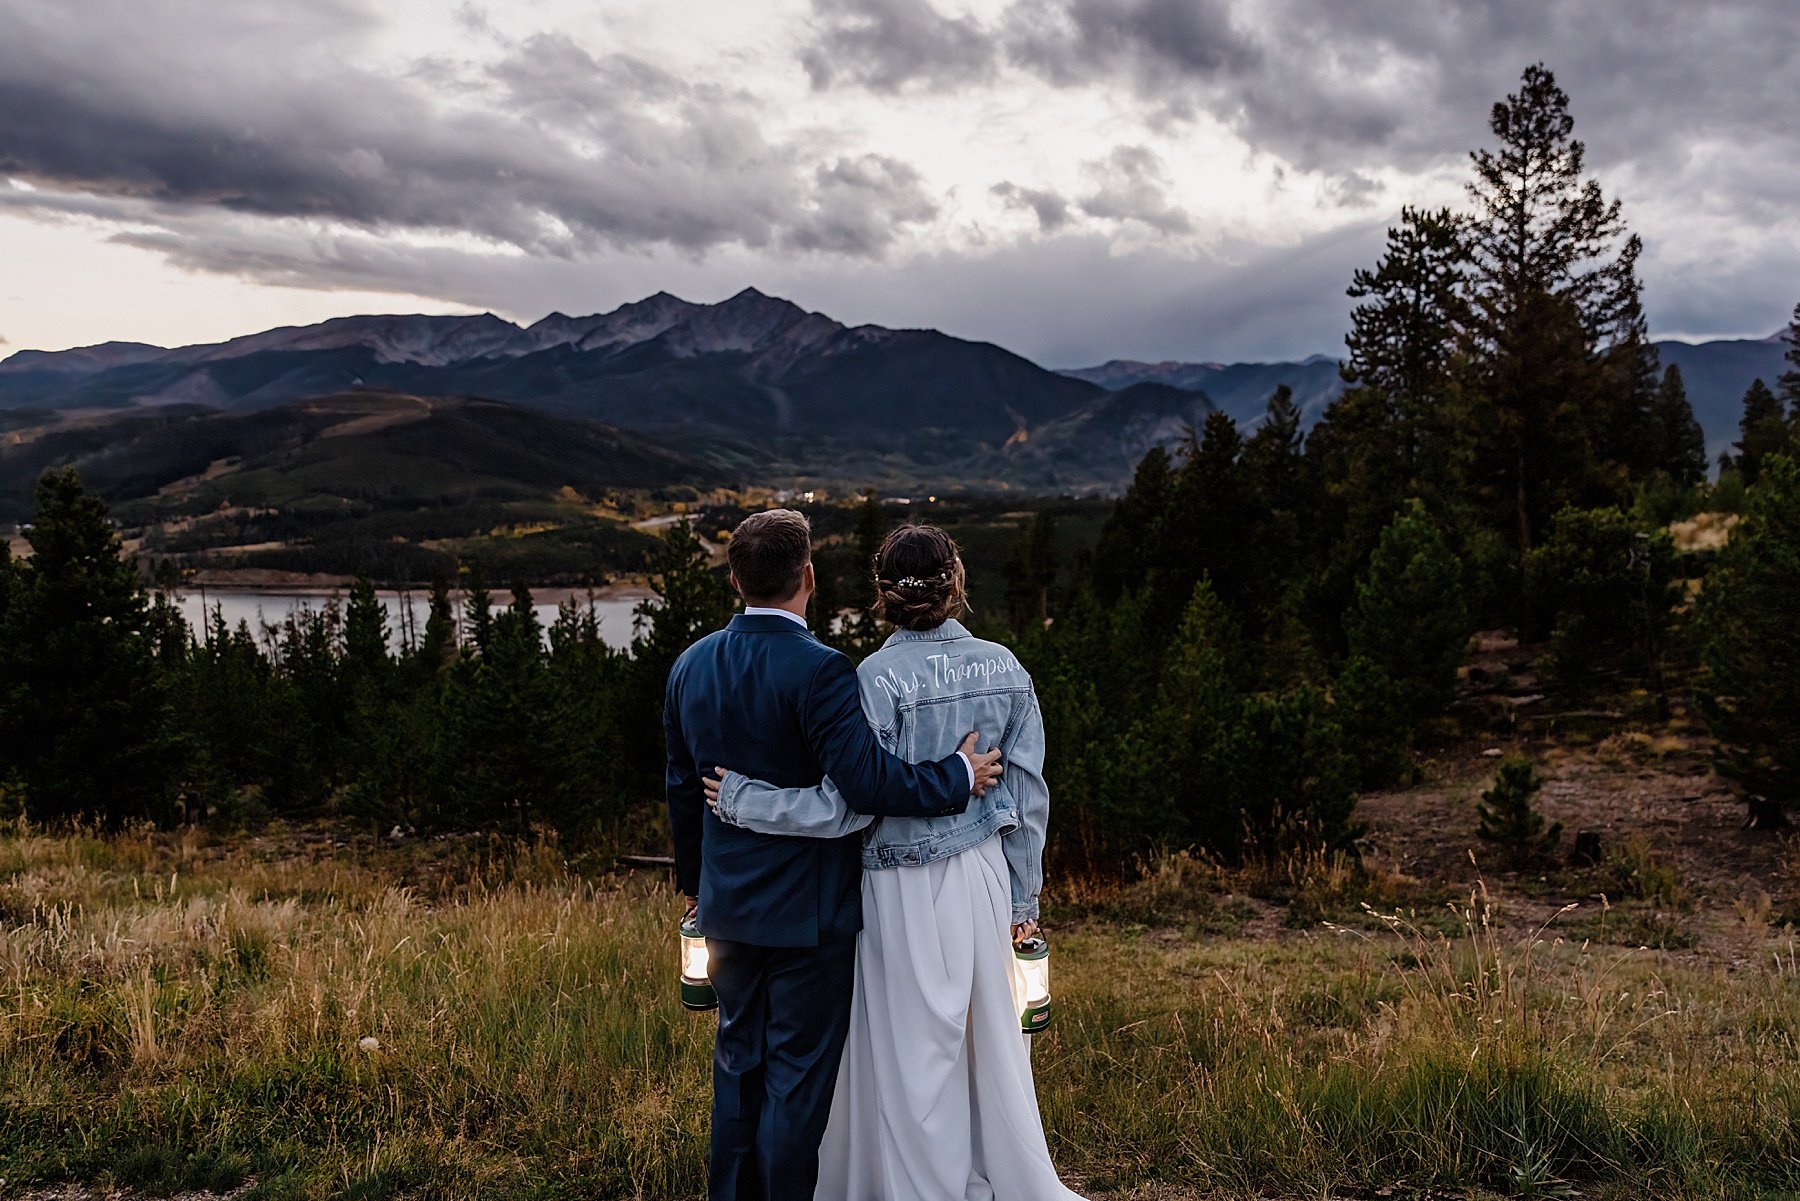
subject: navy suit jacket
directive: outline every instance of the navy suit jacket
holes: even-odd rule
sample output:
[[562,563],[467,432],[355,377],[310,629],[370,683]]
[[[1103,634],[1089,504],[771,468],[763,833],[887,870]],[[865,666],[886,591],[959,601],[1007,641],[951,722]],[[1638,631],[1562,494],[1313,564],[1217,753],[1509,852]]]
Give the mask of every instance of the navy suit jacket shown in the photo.
[[700,779],[719,765],[783,787],[815,786],[829,774],[852,809],[877,816],[923,817],[962,813],[970,799],[968,770],[956,754],[935,763],[909,764],[880,747],[862,712],[857,677],[849,659],[783,616],[738,614],[727,627],[696,642],[675,663],[668,682],[664,719],[668,756],[666,790],[680,888],[698,899],[701,929],[707,937],[772,947],[808,947],[848,938],[860,931],[860,832],[836,840],[770,835],[725,825],[706,806]]

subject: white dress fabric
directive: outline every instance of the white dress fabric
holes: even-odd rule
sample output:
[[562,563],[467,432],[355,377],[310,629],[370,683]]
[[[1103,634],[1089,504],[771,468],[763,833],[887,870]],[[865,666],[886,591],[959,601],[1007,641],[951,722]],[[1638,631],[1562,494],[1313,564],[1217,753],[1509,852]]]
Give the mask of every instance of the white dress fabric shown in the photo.
[[1047,1148],[1034,1089],[1027,1036],[1020,1031],[1019,981],[1010,940],[1011,905],[1007,863],[997,836],[961,853],[922,865],[864,871],[862,889],[865,924],[857,948],[855,992],[847,1042],[822,1147],[816,1201],[1081,1201],[1058,1180]]

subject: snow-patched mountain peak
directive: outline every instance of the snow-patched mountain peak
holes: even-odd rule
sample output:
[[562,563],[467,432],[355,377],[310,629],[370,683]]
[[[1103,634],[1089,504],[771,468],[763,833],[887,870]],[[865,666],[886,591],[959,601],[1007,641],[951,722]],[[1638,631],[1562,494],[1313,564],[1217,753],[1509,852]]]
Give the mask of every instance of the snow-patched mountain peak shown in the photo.
[[787,300],[768,296],[754,288],[748,288],[717,304],[696,307],[661,337],[664,347],[678,357],[730,352],[773,356],[784,360],[843,330],[843,325],[821,314],[810,312]]
[[363,347],[373,351],[378,362],[442,366],[505,353],[509,343],[519,335],[519,328],[491,313],[472,316],[387,315],[334,318],[311,326],[283,327],[213,345],[182,348],[168,352],[164,357],[174,361],[201,363],[233,359],[259,353],[281,351],[308,351]]
[[622,349],[657,337],[691,313],[703,307],[662,291],[640,300],[622,305],[610,312],[575,320],[584,326],[581,336],[574,343],[578,349],[585,351]]

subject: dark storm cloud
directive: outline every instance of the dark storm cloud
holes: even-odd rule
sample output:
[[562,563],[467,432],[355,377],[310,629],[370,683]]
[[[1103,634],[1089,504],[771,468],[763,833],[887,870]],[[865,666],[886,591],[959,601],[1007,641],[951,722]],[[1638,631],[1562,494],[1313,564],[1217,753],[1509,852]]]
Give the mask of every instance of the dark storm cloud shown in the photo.
[[[695,253],[724,245],[821,245],[845,254],[878,253],[904,224],[930,214],[916,175],[899,163],[851,183],[869,218],[855,223],[842,215],[843,176],[817,172],[804,147],[770,144],[744,97],[684,83],[654,65],[624,56],[594,57],[560,34],[528,39],[485,73],[438,62],[418,75],[386,75],[354,66],[343,52],[375,24],[372,12],[341,4],[313,8],[243,3],[224,6],[108,0],[80,6],[25,3],[0,6],[0,172],[56,191],[126,199],[167,209],[197,207],[274,217],[323,218],[369,227],[465,233],[539,254],[571,255],[600,246],[664,245]],[[499,103],[453,103],[471,96]]]
[[1079,0],[1046,2],[1015,4],[1001,29],[999,39],[1009,60],[1063,85],[1122,75],[1132,76],[1143,90],[1159,92],[1172,107],[1185,109],[1194,80],[1249,74],[1262,66],[1263,49],[1236,25],[1228,4],[1215,0]]
[[[1664,153],[1702,134],[1800,139],[1792,107],[1793,81],[1800,76],[1800,13],[1789,0],[1734,0],[1698,6],[1685,0],[1577,0],[1556,4],[1390,0],[1379,3],[1306,0],[1018,0],[989,25],[933,14],[924,0],[908,0],[909,44],[870,42],[832,60],[831,82],[893,90],[914,83],[948,87],[963,81],[909,48],[953,36],[966,59],[1000,61],[1060,86],[1100,85],[1130,89],[1152,113],[1180,116],[1203,110],[1300,167],[1330,169],[1370,163],[1405,166],[1464,151],[1484,132],[1486,111],[1532,61],[1546,60],[1577,96],[1576,116],[1605,137],[1591,139],[1602,162]],[[866,20],[874,0],[813,0],[822,33],[811,52],[828,55],[842,49],[842,31]]]
[[891,221],[920,222],[933,218],[939,209],[926,192],[919,172],[903,162],[873,153],[854,158],[842,158],[816,169],[812,205],[791,223],[784,236],[784,244],[795,249],[859,255],[883,245],[892,235]]
[[1053,191],[1020,186],[1009,181],[1003,181],[992,186],[989,191],[1010,208],[1028,210],[1034,214],[1041,232],[1053,233],[1067,225],[1070,219],[1070,205],[1067,199]]
[[1162,160],[1146,146],[1128,145],[1116,147],[1106,159],[1085,164],[1084,172],[1094,184],[1094,190],[1080,201],[1080,209],[1089,216],[1116,221],[1136,221],[1164,234],[1183,234],[1193,232],[1193,221],[1170,198],[1171,183]]
[[894,92],[911,83],[962,85],[990,79],[999,56],[987,33],[972,19],[944,17],[925,0],[844,0],[840,3],[816,6],[820,20],[816,41],[801,53],[801,62],[816,89],[830,87],[840,76],[877,91]]

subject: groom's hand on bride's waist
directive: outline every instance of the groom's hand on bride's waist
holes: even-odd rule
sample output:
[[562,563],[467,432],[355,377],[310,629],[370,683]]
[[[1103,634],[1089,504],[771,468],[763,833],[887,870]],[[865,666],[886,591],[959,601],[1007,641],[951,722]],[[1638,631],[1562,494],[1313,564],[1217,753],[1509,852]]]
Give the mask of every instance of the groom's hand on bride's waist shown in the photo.
[[972,795],[979,798],[998,782],[1004,772],[1001,751],[996,746],[985,752],[976,752],[979,741],[978,731],[971,730],[964,738],[957,753],[963,757],[970,769]]

